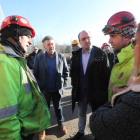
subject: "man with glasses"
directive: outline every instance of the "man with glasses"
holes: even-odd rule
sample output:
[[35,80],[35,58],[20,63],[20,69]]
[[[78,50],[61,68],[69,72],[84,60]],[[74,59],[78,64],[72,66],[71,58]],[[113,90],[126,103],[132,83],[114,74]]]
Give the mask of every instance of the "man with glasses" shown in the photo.
[[92,112],[100,106],[107,102],[108,98],[107,93],[108,84],[110,75],[109,61],[108,63],[107,57],[104,51],[96,46],[92,46],[91,43],[91,35],[89,31],[84,30],[80,32],[78,36],[80,45],[83,47],[73,52],[72,53],[72,61],[71,72],[72,92],[72,111],[74,111],[76,101],[77,103],[78,101],[78,110],[79,114],[78,130],[77,134],[73,137],[73,140],[77,140],[84,136],[84,132],[86,123],[86,115],[88,103],[91,106]]
[[38,52],[38,48],[36,47],[34,47],[33,50],[34,51],[30,54],[29,55],[27,59],[27,64],[28,66],[32,71],[33,67],[33,60],[35,56],[36,56]]
[[[75,51],[79,49],[80,48],[79,45],[79,41],[77,40],[73,40],[72,43],[72,50]],[[72,56],[70,56],[70,70],[71,68],[71,64],[72,64],[71,60]],[[71,76],[71,74],[68,75]]]
[[134,67],[134,57],[133,50],[131,44],[131,39],[134,37],[136,29],[136,22],[134,16],[134,15],[129,12],[125,11],[121,12],[119,12],[115,14],[109,19],[107,25],[103,28],[102,32],[103,31],[105,35],[109,35],[110,36],[109,41],[116,55],[117,55],[118,61],[114,66],[112,70],[110,79],[108,91],[109,99],[110,101],[114,94],[119,92],[125,89],[130,85],[131,81],[130,75],[133,74],[134,71],[132,71]]

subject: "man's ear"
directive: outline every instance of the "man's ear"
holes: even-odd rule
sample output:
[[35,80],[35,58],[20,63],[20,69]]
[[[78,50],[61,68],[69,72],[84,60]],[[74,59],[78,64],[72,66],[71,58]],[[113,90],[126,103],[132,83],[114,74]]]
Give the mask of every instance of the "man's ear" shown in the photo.
[[124,37],[125,40],[130,42],[131,39],[127,38]]
[[126,41],[126,46],[130,44],[131,40],[132,39],[126,38],[124,36],[125,43]]

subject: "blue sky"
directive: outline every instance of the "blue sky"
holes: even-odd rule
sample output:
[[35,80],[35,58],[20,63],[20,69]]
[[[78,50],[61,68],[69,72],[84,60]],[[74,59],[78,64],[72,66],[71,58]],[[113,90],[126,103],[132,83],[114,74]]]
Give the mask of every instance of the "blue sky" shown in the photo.
[[78,39],[77,37],[79,32],[83,30],[87,30],[91,32],[92,36],[92,44],[97,46],[100,47],[104,42],[108,42],[109,37],[108,36],[104,36],[101,30],[106,24],[108,20],[111,16],[117,12],[122,11],[128,11],[134,14],[138,22],[140,22],[140,15],[139,0],[0,0],[0,4],[3,11],[5,17],[9,16],[10,15],[19,15],[25,17],[30,22],[36,33],[36,37],[42,39],[44,36],[49,35],[53,37],[55,41],[59,44],[70,44],[73,39]]

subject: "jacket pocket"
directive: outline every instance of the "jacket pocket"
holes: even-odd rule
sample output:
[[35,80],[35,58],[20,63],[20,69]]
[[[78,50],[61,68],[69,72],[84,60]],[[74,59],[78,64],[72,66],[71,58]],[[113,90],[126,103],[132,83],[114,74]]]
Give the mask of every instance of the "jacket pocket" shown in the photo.
[[37,109],[37,101],[34,101],[32,104],[30,103],[27,108],[23,110],[18,114],[20,118],[21,117],[22,119],[22,117],[26,117],[27,116],[33,112],[35,112],[33,111]]

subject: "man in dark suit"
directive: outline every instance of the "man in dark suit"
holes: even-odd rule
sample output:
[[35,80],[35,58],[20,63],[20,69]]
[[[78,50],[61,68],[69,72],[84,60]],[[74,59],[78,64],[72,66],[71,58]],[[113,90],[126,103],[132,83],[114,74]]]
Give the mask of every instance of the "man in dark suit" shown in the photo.
[[48,107],[50,107],[50,101],[52,97],[53,104],[55,109],[55,113],[57,118],[58,125],[60,128],[62,133],[65,134],[67,133],[67,130],[65,126],[64,125],[64,120],[63,113],[61,105],[61,98],[64,92],[64,88],[67,86],[68,76],[69,76],[67,63],[64,55],[55,51],[55,44],[53,39],[51,36],[47,36],[42,40],[43,46],[46,50],[46,53],[39,55],[35,57],[34,65],[33,66],[34,74],[38,82],[39,86],[47,101]]
[[88,103],[91,107],[93,111],[108,101],[107,91],[110,74],[110,69],[108,60],[106,55],[104,51],[96,46],[92,46],[91,43],[91,36],[89,32],[84,30],[85,31],[80,32],[78,36],[79,40],[80,45],[81,43],[82,48],[78,49],[77,51],[73,51],[72,60],[71,72],[72,88],[72,109],[73,111],[75,107],[75,103],[78,102],[78,108],[79,116],[78,129],[79,129],[77,133],[74,137],[73,140],[79,140],[84,134],[85,127],[86,123],[86,117],[87,107]]

